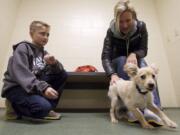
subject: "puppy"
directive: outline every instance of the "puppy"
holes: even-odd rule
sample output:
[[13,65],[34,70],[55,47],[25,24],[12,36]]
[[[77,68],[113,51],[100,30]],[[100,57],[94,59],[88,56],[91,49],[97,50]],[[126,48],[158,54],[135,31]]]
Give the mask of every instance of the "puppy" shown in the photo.
[[152,91],[156,88],[156,78],[158,71],[158,69],[153,66],[145,67],[139,69],[136,65],[132,64],[126,64],[124,67],[125,73],[126,71],[129,77],[130,77],[130,81],[122,80],[122,79],[116,82],[116,84],[110,85],[108,93],[108,95],[111,100],[111,105],[110,112],[111,122],[113,123],[117,123],[118,121],[119,116],[118,115],[118,111],[121,106],[125,106],[126,107],[128,111],[132,112],[134,115],[138,120],[144,129],[145,128],[153,128],[153,126],[148,123],[144,117],[141,111],[145,109],[146,108],[150,110],[160,117],[164,125],[165,125],[172,128],[176,128],[177,124],[171,120],[154,104],[153,99]]

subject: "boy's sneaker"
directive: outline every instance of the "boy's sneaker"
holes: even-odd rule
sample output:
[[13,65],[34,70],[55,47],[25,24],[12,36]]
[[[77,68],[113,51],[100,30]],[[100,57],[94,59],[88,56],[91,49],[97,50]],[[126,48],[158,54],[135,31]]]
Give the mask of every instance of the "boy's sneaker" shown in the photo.
[[45,120],[58,120],[62,118],[60,117],[62,117],[60,113],[54,112],[56,111],[51,110],[48,115],[49,116],[44,117]]
[[5,110],[5,119],[8,120],[14,120],[18,119],[18,116],[12,106],[10,101],[7,99],[5,101],[6,112]]

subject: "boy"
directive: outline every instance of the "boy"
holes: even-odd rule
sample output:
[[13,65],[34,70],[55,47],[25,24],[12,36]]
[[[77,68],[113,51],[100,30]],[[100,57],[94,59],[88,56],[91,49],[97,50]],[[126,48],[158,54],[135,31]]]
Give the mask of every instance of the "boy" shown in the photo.
[[30,117],[35,118],[39,118],[60,119],[60,114],[53,111],[57,104],[59,100],[64,85],[67,78],[67,74],[62,65],[59,61],[55,59],[56,58],[44,50],[44,46],[47,44],[49,36],[50,26],[44,22],[38,21],[33,21],[30,26],[30,34],[32,42],[23,41],[13,46],[13,56],[10,57],[8,64],[7,70],[4,75],[4,83],[2,91],[2,97],[6,97],[6,119],[16,119],[22,116]]

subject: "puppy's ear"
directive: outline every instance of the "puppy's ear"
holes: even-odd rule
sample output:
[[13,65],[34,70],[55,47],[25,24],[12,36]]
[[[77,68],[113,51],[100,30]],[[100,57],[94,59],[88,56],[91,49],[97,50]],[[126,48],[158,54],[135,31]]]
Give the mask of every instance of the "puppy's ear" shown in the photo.
[[158,74],[159,70],[155,64],[151,64],[150,67],[154,70],[155,74]]
[[128,75],[130,77],[134,77],[136,74],[137,76],[138,68],[135,64],[129,63],[124,66],[124,70]]

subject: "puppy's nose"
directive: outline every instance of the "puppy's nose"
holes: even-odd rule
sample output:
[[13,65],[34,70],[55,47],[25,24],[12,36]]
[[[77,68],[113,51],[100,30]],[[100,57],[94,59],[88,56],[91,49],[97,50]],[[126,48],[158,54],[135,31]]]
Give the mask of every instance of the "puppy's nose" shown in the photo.
[[155,85],[153,83],[149,83],[148,86],[150,89],[153,89]]

